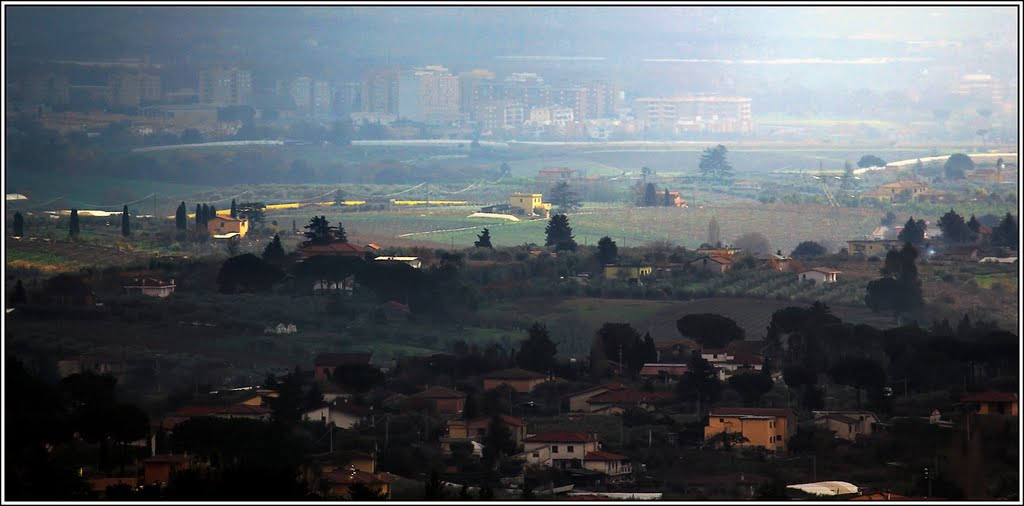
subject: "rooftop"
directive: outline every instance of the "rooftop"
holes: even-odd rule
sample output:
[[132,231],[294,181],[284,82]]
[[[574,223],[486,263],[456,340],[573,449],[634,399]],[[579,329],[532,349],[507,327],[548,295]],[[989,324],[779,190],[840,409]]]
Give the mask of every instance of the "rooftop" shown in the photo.
[[560,431],[548,431],[538,433],[527,437],[523,442],[558,443],[576,443],[595,442],[599,439],[596,434],[590,434],[582,432]]
[[614,453],[602,451],[593,451],[587,453],[584,457],[583,461],[608,461],[629,460],[629,457]]
[[787,408],[763,408],[741,407],[717,407],[712,409],[709,416],[713,417],[720,416],[767,416],[784,417],[793,415],[792,409]]
[[977,393],[964,397],[960,402],[1018,402],[1018,395],[1015,393],[992,391]]
[[372,353],[366,352],[354,352],[350,353],[320,353],[314,359],[315,366],[339,366],[359,364],[369,364],[372,357]]
[[412,398],[421,399],[461,399],[466,397],[465,393],[460,392],[440,386],[432,386],[424,390],[411,396]]
[[511,368],[492,372],[484,376],[485,379],[541,379],[545,378],[545,375],[531,371],[526,370],[519,368]]

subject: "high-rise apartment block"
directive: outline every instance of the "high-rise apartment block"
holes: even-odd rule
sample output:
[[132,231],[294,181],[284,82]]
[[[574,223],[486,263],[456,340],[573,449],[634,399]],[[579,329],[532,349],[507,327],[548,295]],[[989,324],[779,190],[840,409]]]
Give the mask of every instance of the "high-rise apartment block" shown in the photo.
[[362,86],[361,102],[362,112],[394,115],[398,113],[399,93],[399,76],[397,71],[376,69],[369,72],[363,81]]
[[28,76],[20,83],[21,89],[21,99],[25,102],[34,105],[46,104],[51,105],[64,105],[70,103],[70,88],[67,76],[50,73],[51,74],[36,74]]
[[252,74],[250,70],[233,67],[215,67],[201,70],[199,74],[199,103],[222,105],[248,105],[251,99],[253,87]]

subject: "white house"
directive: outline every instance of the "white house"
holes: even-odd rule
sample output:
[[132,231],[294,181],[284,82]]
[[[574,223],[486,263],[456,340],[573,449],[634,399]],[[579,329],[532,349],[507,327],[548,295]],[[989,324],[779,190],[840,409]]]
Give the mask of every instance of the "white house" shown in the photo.
[[833,283],[837,281],[837,275],[841,273],[840,271],[824,267],[816,267],[809,270],[798,273],[798,281],[802,282],[809,281],[813,281],[818,284],[827,283]]
[[409,265],[414,268],[419,269],[422,265],[422,261],[417,257],[389,256],[382,256],[374,258],[375,261],[396,262],[400,262],[405,263]]
[[331,422],[337,427],[349,429],[353,427],[362,420],[367,418],[370,414],[369,408],[367,408],[346,403],[340,403],[336,405],[325,405],[304,412],[302,416],[304,421],[319,421],[326,425]]
[[599,450],[598,435],[579,432],[552,431],[535,434],[524,439],[524,455],[527,464],[533,464],[560,469],[575,468],[583,468],[583,458],[589,453]]

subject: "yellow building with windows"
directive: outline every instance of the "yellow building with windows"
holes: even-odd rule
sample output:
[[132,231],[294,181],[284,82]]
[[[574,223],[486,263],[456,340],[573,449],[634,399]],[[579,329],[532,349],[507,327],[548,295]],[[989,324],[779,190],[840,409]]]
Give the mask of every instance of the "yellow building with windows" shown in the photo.
[[637,280],[652,276],[653,272],[653,267],[649,266],[624,266],[611,264],[604,266],[603,274],[606,279],[617,279],[621,278],[627,280]]
[[708,424],[704,429],[704,438],[706,442],[713,439],[719,434],[725,432],[739,434],[747,441],[739,441],[732,443],[738,446],[759,446],[770,450],[785,451],[788,440],[796,433],[796,419],[792,410],[788,408],[764,408],[724,407],[712,409],[709,415]]
[[529,193],[517,192],[510,195],[509,200],[509,205],[520,213],[529,216],[536,215],[544,218],[548,218],[552,207],[552,203],[546,203],[542,202],[542,194],[538,193]]
[[219,215],[211,218],[207,223],[208,230],[211,235],[223,235],[233,233],[237,233],[239,238],[244,238],[248,230],[248,220],[232,218],[229,216],[223,216]]

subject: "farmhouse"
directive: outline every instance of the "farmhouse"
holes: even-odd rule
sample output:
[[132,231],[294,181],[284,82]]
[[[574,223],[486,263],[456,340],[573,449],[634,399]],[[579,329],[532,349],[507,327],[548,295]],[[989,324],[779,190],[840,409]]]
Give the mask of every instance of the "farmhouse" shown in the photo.
[[671,401],[675,395],[670,392],[644,392],[626,388],[618,390],[608,391],[591,397],[587,401],[590,407],[589,412],[610,414],[619,413],[633,407],[651,411],[655,409],[656,405]]
[[825,283],[835,283],[837,280],[837,275],[841,273],[841,271],[824,267],[816,267],[809,270],[798,273],[798,279],[801,283],[811,281],[819,285]]
[[465,404],[466,394],[461,392],[438,386],[433,386],[409,397],[414,401],[441,414],[457,414],[462,412]]
[[708,255],[696,259],[689,262],[689,265],[694,267],[699,270],[703,270],[720,274],[729,271],[734,263],[732,259],[728,257],[712,255]]
[[539,216],[543,218],[548,218],[552,207],[552,203],[546,203],[542,202],[542,194],[538,193],[527,193],[517,192],[510,195],[509,200],[509,204],[513,213],[528,216]]
[[[447,454],[451,453],[451,443],[470,442],[474,441],[479,442],[486,437],[492,420],[490,417],[481,417],[471,420],[448,420],[447,425],[447,436],[441,438],[441,448]],[[527,435],[527,423],[524,419],[502,414],[498,418],[499,424],[505,427],[510,433],[517,449],[520,448]]]
[[942,259],[955,262],[973,262],[978,260],[978,248],[973,246],[954,246],[946,249],[942,254]]
[[539,170],[537,176],[537,180],[547,182],[567,181],[573,178],[575,170],[565,167],[546,167]]
[[569,412],[589,412],[590,406],[587,402],[590,398],[603,393],[614,390],[620,390],[626,388],[622,383],[613,382],[593,387],[568,395]]
[[302,415],[303,421],[318,421],[325,425],[332,424],[337,427],[348,429],[352,428],[361,421],[368,418],[372,412],[369,408],[345,402],[333,404],[325,404],[313,409],[305,411]]
[[583,459],[583,468],[593,471],[596,471],[608,476],[608,483],[615,483],[629,480],[632,475],[632,471],[631,462],[629,458],[623,455],[599,450],[587,453]]
[[915,198],[928,190],[927,184],[921,182],[904,180],[880,185],[877,189],[861,193],[861,197],[872,198],[891,202],[899,198],[903,195],[907,195],[911,198]]
[[335,256],[342,256],[364,258],[372,251],[369,249],[343,241],[334,241],[328,244],[312,244],[300,247],[298,250],[299,255],[304,259],[314,256],[322,255]]
[[136,294],[164,298],[175,292],[175,284],[174,279],[167,281],[151,278],[135,278],[128,284],[122,286],[126,294],[132,295]]
[[638,375],[644,379],[659,379],[666,383],[670,381],[679,379],[687,370],[687,364],[673,363],[645,363],[642,367]]
[[229,216],[218,215],[210,218],[207,224],[208,231],[212,235],[225,235],[235,233],[243,239],[248,231],[249,225],[248,220],[233,218]]
[[712,409],[709,415],[708,424],[704,430],[704,438],[706,442],[722,433],[731,433],[740,435],[748,441],[735,442],[739,446],[758,446],[771,450],[785,450],[787,442],[796,432],[796,418],[791,408],[758,408],[736,407],[718,407]]
[[989,391],[970,395],[962,399],[960,403],[970,406],[976,406],[976,413],[984,415],[1003,415],[1018,416],[1019,408],[1018,395],[1015,393],[1009,393],[994,391]]

